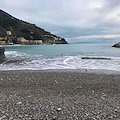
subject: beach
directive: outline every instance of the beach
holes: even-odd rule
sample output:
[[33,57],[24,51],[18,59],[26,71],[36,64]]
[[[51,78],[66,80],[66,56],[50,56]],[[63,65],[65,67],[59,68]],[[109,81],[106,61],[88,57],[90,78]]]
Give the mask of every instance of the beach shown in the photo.
[[101,71],[91,70],[81,70],[38,70],[34,71],[30,70],[6,71],[0,71],[0,120],[119,120],[120,118],[120,76],[119,72],[105,71],[99,70]]

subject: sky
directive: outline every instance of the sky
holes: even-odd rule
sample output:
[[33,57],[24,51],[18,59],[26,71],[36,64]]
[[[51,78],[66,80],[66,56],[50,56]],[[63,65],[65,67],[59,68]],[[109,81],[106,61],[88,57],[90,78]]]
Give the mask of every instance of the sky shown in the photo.
[[120,43],[120,0],[0,0],[0,8],[13,16],[22,20],[35,24],[39,27],[43,28],[43,29],[61,37],[65,38],[68,42],[72,43],[77,42],[115,42],[119,41]]

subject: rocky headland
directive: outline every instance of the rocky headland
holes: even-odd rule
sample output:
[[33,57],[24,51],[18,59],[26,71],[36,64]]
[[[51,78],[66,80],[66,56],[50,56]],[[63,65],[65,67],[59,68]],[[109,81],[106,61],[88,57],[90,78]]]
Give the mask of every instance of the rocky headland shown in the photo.
[[112,46],[113,47],[120,48],[120,42]]
[[30,46],[30,44],[34,45],[33,44],[37,45],[40,44],[67,44],[67,41],[66,43],[65,39],[50,33],[51,32],[48,32],[43,29],[38,27],[34,24],[29,23],[18,19],[5,12],[2,10],[0,10],[0,44],[26,44],[24,45],[29,44]]

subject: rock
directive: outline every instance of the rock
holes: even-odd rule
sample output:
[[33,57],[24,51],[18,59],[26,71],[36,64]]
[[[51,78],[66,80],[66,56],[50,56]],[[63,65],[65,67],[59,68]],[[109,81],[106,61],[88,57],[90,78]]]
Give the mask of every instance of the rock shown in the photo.
[[5,57],[4,53],[5,49],[1,47],[0,48],[0,63],[2,63],[3,62]]
[[57,118],[57,116],[53,116],[52,120],[56,120]]
[[22,102],[18,102],[17,105],[23,104],[22,103]]
[[115,47],[120,48],[120,42],[116,44],[111,47]]
[[57,110],[58,112],[62,110],[61,108],[57,108]]
[[4,55],[4,53],[5,49],[1,47],[0,48],[0,55]]

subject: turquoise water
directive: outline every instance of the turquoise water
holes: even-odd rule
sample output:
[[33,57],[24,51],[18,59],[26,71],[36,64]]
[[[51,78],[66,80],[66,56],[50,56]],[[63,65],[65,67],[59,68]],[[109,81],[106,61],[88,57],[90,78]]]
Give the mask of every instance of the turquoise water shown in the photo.
[[[120,49],[111,47],[114,44],[110,43],[86,43],[82,43],[80,44],[75,44],[51,45],[30,45],[10,46],[4,46],[6,51],[5,54],[6,58],[4,63],[0,64],[0,69],[3,70],[15,70],[28,69],[32,70],[51,69],[102,69],[111,70],[120,71]],[[84,57],[90,58],[92,59],[81,59]],[[63,55],[61,55],[61,52],[63,52]]]

